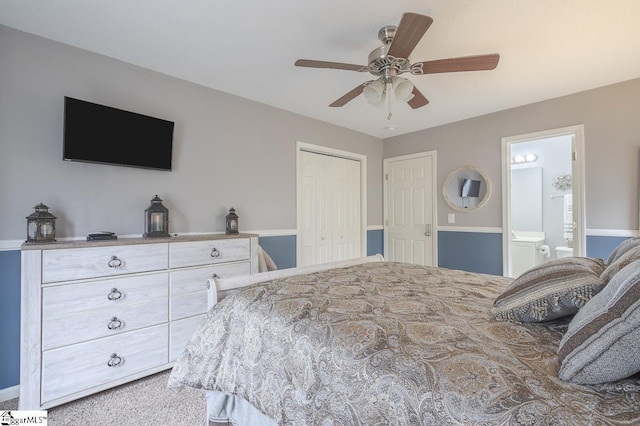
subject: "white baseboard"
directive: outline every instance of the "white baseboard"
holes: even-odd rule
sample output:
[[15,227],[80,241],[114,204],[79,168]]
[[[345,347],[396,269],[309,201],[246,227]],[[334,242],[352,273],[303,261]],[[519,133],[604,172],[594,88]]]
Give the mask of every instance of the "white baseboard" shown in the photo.
[[17,385],[7,388],[0,389],[0,403],[4,401],[10,400],[19,397],[19,385]]

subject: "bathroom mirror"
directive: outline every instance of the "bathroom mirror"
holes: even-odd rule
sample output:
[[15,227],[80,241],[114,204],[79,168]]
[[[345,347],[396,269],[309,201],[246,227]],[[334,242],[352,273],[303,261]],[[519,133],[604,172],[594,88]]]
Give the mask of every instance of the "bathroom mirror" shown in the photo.
[[449,174],[443,186],[443,195],[446,202],[452,209],[463,212],[475,210],[484,206],[489,199],[491,194],[491,183],[487,176],[478,168],[471,166],[464,166],[458,168]]

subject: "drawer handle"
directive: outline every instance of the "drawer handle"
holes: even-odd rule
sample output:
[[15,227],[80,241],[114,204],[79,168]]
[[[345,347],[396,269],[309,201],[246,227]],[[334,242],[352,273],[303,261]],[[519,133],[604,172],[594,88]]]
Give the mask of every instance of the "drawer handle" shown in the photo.
[[123,296],[122,292],[121,292],[116,288],[112,288],[110,293],[107,296],[109,300],[115,301],[119,299]]
[[212,257],[216,258],[220,256],[221,253],[215,248],[213,248],[211,252],[211,257]]
[[116,354],[117,353],[112,353],[110,358],[107,363],[108,366],[111,367],[115,367],[123,363],[124,361],[124,359]]
[[112,317],[111,320],[108,325],[108,329],[112,330],[116,330],[120,328],[124,325],[123,321],[120,320],[116,317]]
[[[215,272],[213,275],[212,273],[211,279],[219,278],[219,277]],[[207,289],[210,289],[210,283],[207,279],[206,284]]]
[[123,265],[123,261],[116,256],[112,256],[108,263],[108,266],[111,268],[118,268],[122,266]]

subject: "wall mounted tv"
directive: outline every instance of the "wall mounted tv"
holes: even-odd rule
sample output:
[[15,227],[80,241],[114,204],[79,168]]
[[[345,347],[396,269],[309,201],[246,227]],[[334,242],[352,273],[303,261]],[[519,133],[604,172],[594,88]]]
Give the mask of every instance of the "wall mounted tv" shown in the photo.
[[69,97],[64,97],[64,120],[63,159],[69,161],[78,161],[162,170],[171,170],[174,122],[148,116]]

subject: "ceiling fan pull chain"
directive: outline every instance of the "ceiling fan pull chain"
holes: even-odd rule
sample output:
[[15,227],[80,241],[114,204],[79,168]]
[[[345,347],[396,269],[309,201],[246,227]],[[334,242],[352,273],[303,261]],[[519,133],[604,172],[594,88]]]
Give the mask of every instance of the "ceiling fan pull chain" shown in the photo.
[[393,92],[392,88],[392,84],[391,82],[387,82],[385,91],[386,93],[388,109],[388,113],[387,120],[391,120],[392,114],[391,110],[392,102],[392,96]]

